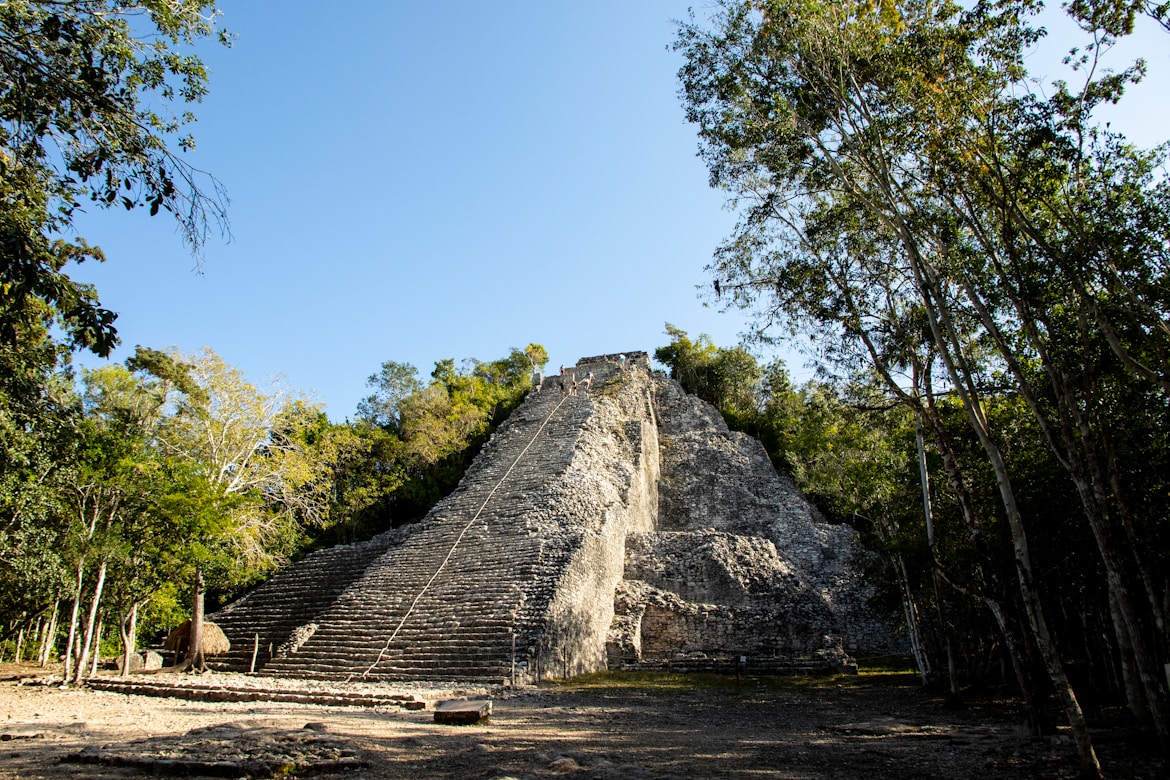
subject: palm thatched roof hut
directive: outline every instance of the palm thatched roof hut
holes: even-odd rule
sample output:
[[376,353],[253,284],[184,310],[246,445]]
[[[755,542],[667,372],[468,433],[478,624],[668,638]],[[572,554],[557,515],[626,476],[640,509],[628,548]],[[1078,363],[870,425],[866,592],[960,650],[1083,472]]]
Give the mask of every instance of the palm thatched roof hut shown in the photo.
[[[207,656],[225,654],[230,648],[230,642],[222,630],[215,623],[208,621],[203,621],[202,653]],[[172,631],[164,645],[164,650],[182,655],[188,651],[191,627],[191,621],[187,620]]]

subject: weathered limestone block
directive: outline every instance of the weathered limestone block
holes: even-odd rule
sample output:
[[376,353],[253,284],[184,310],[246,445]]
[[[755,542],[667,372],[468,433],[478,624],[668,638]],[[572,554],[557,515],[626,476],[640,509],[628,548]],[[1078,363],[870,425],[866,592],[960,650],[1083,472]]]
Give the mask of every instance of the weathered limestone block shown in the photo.
[[616,617],[606,644],[611,663],[652,663],[679,657],[742,655],[815,658],[837,666],[848,665],[844,651],[887,652],[901,644],[867,606],[869,592],[860,575],[861,548],[853,528],[828,524],[788,478],[777,473],[760,442],[728,429],[718,411],[669,380],[658,380],[654,391],[655,413],[661,446],[658,533],[631,535],[627,540],[625,583],[618,591]]
[[489,720],[492,712],[492,701],[484,699],[470,700],[446,700],[435,707],[434,722],[439,724],[456,725],[473,725]]
[[[138,653],[131,653],[129,656],[128,670],[132,672],[142,670],[145,665],[144,657]],[[115,660],[117,670],[121,673],[126,673],[122,668],[125,656],[118,655]]]
[[799,578],[770,540],[712,530],[631,535],[627,540],[626,581],[615,604],[621,613],[611,630],[609,655],[624,664],[666,660],[678,654],[723,657],[747,654],[754,656],[808,656],[824,648],[824,637],[840,635],[840,621],[818,591]]
[[[152,650],[147,650],[140,653],[131,653],[129,660],[129,671],[133,672],[144,670],[157,670],[163,668],[164,660],[161,654]],[[122,672],[123,655],[119,654],[115,659],[115,664],[118,671]]]
[[777,593],[800,590],[810,597],[808,585],[799,578],[793,565],[784,558],[770,539],[709,529],[696,531],[633,535],[627,540],[626,559],[626,578],[648,581],[656,587],[674,592],[685,599],[716,602],[730,605],[754,603],[760,597],[775,599]]
[[308,641],[314,634],[318,628],[318,624],[310,622],[297,628],[290,634],[288,639],[275,649],[274,657],[281,658],[297,652],[304,643]]
[[744,655],[754,658],[813,658],[820,654],[828,657],[840,648],[840,638],[833,630],[833,616],[826,606],[813,599],[798,600],[792,603],[770,603],[766,600],[737,606],[708,602],[689,601],[672,592],[658,589],[644,582],[626,580],[620,585],[617,610],[607,646],[612,666],[656,664],[687,658],[729,659]]

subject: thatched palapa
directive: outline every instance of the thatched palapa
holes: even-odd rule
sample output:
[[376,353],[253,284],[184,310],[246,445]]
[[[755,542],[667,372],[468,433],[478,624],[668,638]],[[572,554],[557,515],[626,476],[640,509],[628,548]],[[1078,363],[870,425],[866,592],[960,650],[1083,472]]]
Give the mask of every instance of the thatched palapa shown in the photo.
[[[207,656],[225,654],[230,648],[230,642],[225,634],[215,623],[205,620],[203,624],[202,653]],[[191,621],[187,620],[171,632],[164,645],[165,651],[183,654],[188,651],[191,626]]]

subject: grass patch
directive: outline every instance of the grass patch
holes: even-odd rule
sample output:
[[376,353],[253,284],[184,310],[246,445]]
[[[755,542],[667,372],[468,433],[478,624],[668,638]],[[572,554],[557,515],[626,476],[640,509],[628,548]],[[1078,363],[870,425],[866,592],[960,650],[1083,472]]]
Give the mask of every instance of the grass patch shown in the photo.
[[652,670],[637,671],[602,671],[585,674],[566,679],[545,680],[550,686],[581,689],[680,690],[705,689],[716,690],[735,687],[735,677],[710,673],[686,673]]
[[869,659],[858,660],[859,672],[863,674],[884,674],[901,673],[918,674],[918,668],[913,658],[909,656],[882,656]]
[[617,671],[599,671],[570,678],[545,680],[543,684],[556,688],[580,690],[632,690],[655,691],[690,690],[735,691],[746,688],[765,689],[807,689],[912,683],[917,681],[918,675],[912,661],[904,663],[899,659],[882,659],[860,663],[858,674],[841,674],[822,676],[778,675],[744,675],[737,679],[734,674],[720,674],[708,672],[677,672],[657,670]]
[[921,675],[915,662],[911,657],[901,657],[889,656],[858,661],[858,684],[875,685],[887,684],[896,685],[902,685],[906,684],[921,685],[922,681]]

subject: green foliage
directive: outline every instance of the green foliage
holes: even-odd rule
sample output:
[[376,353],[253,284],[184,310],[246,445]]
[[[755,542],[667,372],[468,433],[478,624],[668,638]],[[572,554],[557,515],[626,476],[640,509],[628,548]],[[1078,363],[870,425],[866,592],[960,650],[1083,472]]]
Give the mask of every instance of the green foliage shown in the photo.
[[522,350],[513,347],[505,358],[485,362],[470,358],[457,368],[454,358],[437,361],[426,386],[418,378],[414,366],[387,360],[367,384],[375,391],[359,404],[357,423],[332,428],[337,453],[333,460],[335,494],[331,504],[336,524],[318,543],[365,538],[387,528],[418,519],[456,486],[481,446],[529,390],[532,368],[546,364],[549,356],[543,346],[534,343]]
[[[1092,120],[1095,107],[1119,99],[1145,68],[1140,62],[1118,73],[1102,70],[1096,56],[1118,35],[1129,34],[1137,6],[1070,5],[1090,43],[1070,60],[1081,83],[1057,82],[1046,97],[1036,94],[1024,58],[1042,33],[1033,23],[1040,6],[1029,3],[896,3],[873,5],[718,0],[709,25],[682,24],[677,45],[687,61],[680,73],[688,117],[697,124],[712,183],[729,191],[742,217],[711,268],[735,305],[756,310],[761,338],[774,324],[808,336],[827,374],[846,387],[863,377],[922,424],[947,496],[931,565],[960,594],[959,608],[987,606],[1007,644],[1024,624],[1076,732],[1086,774],[1097,772],[1083,719],[1067,683],[1046,614],[1066,619],[1065,636],[1103,630],[1114,635],[1089,653],[1099,671],[1117,666],[1132,647],[1141,683],[1126,673],[1127,703],[1170,744],[1165,688],[1158,682],[1167,644],[1164,611],[1170,580],[1153,572],[1162,563],[1167,515],[1165,495],[1148,502],[1145,487],[1127,478],[1129,441],[1153,463],[1163,460],[1165,428],[1148,437],[1113,403],[1128,393],[1147,409],[1167,406],[1170,214],[1163,150],[1143,152]],[[1051,575],[1089,595],[1093,607],[1074,606],[1034,585]],[[1032,557],[1036,539],[1054,540],[1061,552]],[[1130,509],[1136,497],[1146,510],[1139,520]],[[1032,661],[1016,650],[1017,671]]]
[[670,377],[676,380],[688,391],[717,407],[726,416],[733,417],[750,414],[757,407],[761,374],[755,358],[742,347],[728,349],[716,347],[705,333],[692,342],[686,332],[667,322],[666,331],[672,342],[655,350],[655,359],[670,368]]
[[[194,147],[193,138],[182,129],[195,118],[178,105],[198,103],[206,93],[207,72],[191,48],[203,39],[217,36],[215,0],[141,0],[131,3],[114,0],[10,0],[0,5],[0,339],[11,343],[20,329],[47,315],[60,319],[72,345],[106,355],[115,343],[114,314],[100,306],[93,288],[70,279],[63,270],[69,262],[103,261],[102,251],[80,239],[68,241],[57,238],[71,227],[73,214],[86,200],[100,207],[147,208],[152,215],[163,209],[173,214],[185,239],[197,253],[208,233],[209,221],[225,224],[218,185],[182,160],[177,153]],[[209,197],[201,187],[211,186],[215,194]]]
[[530,343],[524,350],[525,354],[533,368],[543,369],[547,365],[549,358],[547,351],[542,345],[535,343]]
[[14,347],[0,347],[0,357],[23,362],[25,369],[0,397],[8,444],[0,488],[0,628],[23,625],[64,597],[79,603],[89,597],[98,570],[106,571],[103,602],[111,614],[124,619],[169,590],[188,593],[196,573],[203,573],[220,590],[245,588],[302,549],[310,536],[330,524],[337,471],[358,455],[343,430],[332,428],[319,409],[278,389],[261,391],[210,351],[191,357],[139,348],[125,367],[114,365],[84,372],[80,398],[74,396],[54,360],[57,353],[31,338]]
[[367,386],[373,387],[375,392],[358,403],[357,412],[358,419],[388,430],[397,430],[402,418],[401,402],[423,388],[417,377],[417,369],[412,365],[388,360],[383,363],[379,373],[370,376],[367,380]]
[[77,455],[76,432],[82,410],[66,373],[62,373],[63,353],[38,323],[30,327],[20,327],[17,341],[9,343],[0,342],[0,631],[22,615],[34,615],[62,589],[69,578],[60,553],[65,540],[62,495],[57,488],[60,476],[73,470]]
[[139,617],[139,635],[142,639],[140,646],[151,644],[161,644],[170,631],[188,618],[190,609],[190,600],[177,582],[169,581],[163,583],[151,594],[151,598]]
[[[195,143],[183,128],[195,118],[181,106],[198,102],[206,92],[207,74],[192,49],[204,38],[217,37],[214,0],[9,0],[0,5],[0,443],[0,626],[20,615],[25,620],[64,594],[70,566],[84,573],[91,554],[109,564],[132,546],[119,531],[131,518],[141,518],[149,477],[146,431],[129,428],[155,401],[133,390],[130,375],[105,377],[111,384],[93,393],[84,412],[74,395],[64,349],[88,349],[105,356],[117,342],[114,313],[102,307],[93,288],[69,278],[68,264],[106,259],[100,249],[70,235],[74,213],[86,204],[170,212],[196,256],[214,223],[226,229],[220,186],[178,156]],[[143,369],[159,355],[139,351]],[[128,403],[111,407],[107,392]]]

